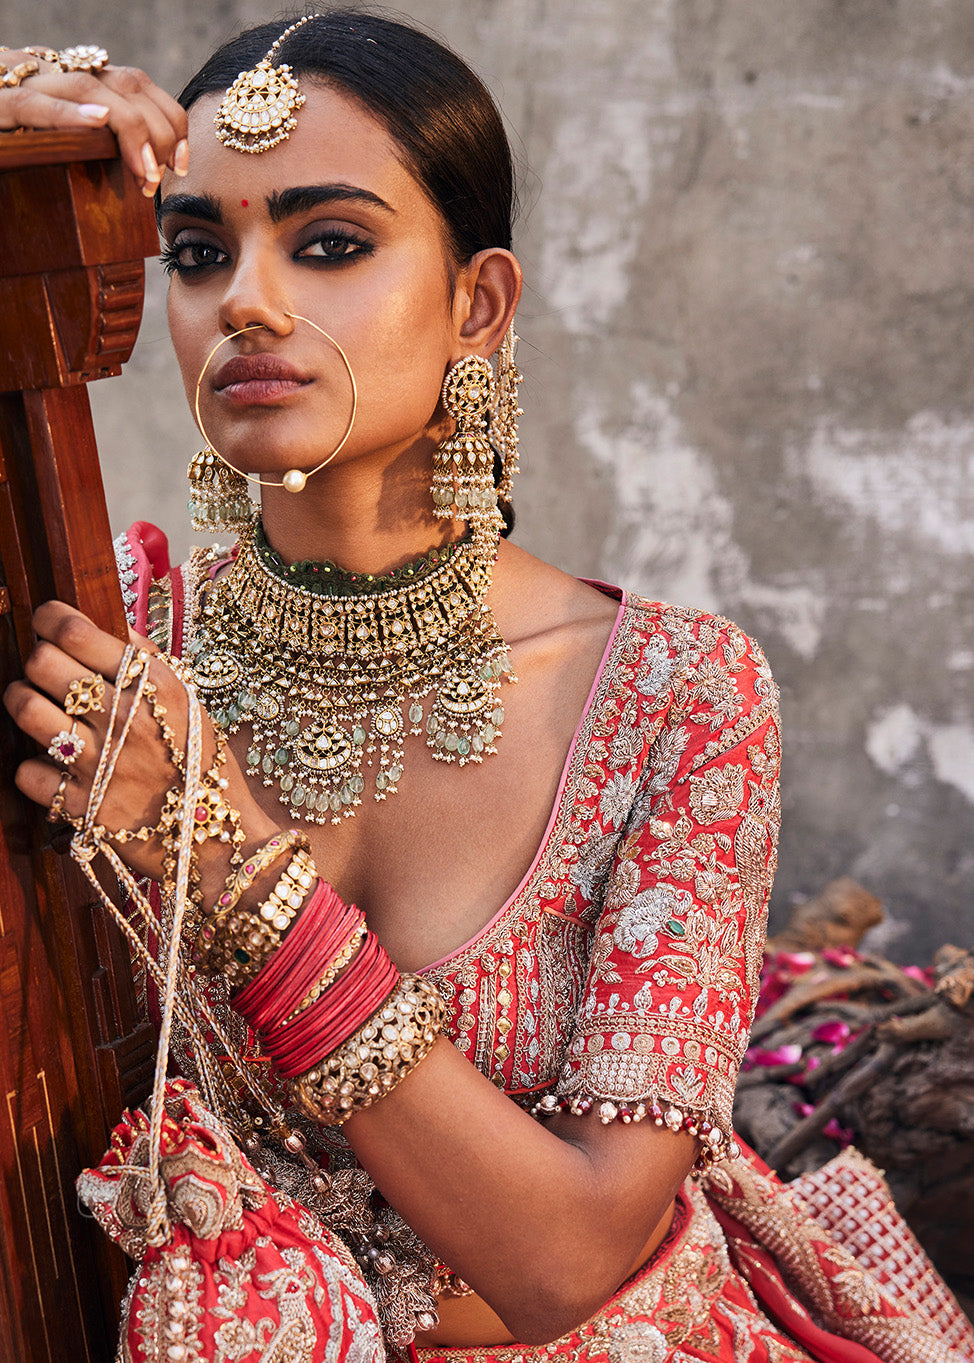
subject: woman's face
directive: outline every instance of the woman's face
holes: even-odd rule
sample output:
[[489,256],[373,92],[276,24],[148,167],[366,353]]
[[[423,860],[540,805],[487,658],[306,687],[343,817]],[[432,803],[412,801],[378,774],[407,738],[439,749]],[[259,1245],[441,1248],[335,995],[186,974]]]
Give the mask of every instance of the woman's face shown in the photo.
[[221,345],[208,366],[200,389],[200,411],[207,435],[223,456],[244,472],[279,473],[290,468],[311,468],[329,456],[347,428],[352,390],[340,357],[324,338],[288,313],[310,319],[340,342],[359,385],[354,430],[335,463],[371,453],[394,457],[430,427],[445,371],[460,354],[444,222],[420,186],[398,159],[396,145],[382,125],[350,96],[303,80],[306,99],[289,140],[264,153],[248,154],[225,148],[214,134],[219,95],[200,99],[190,111],[190,171],[182,181],[168,173],[162,184],[162,227],[173,275],[168,304],[171,333],[191,405],[207,358],[220,340],[241,327],[261,326]]

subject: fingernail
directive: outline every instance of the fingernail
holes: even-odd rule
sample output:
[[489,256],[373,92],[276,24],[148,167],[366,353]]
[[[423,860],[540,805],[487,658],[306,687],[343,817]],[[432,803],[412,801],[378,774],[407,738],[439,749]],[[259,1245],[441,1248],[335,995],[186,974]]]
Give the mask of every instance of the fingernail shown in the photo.
[[174,152],[173,163],[173,167],[175,174],[182,177],[187,176],[189,167],[189,148],[187,139],[182,139],[177,144]]
[[77,107],[77,112],[80,117],[88,121],[96,122],[101,120],[109,114],[109,107],[98,104],[82,104]]
[[142,193],[146,198],[153,199],[155,195],[157,187],[157,182],[146,179],[142,186]]
[[161,171],[156,160],[151,144],[147,142],[141,149],[141,158],[145,173],[146,179],[152,181],[156,184],[161,180]]

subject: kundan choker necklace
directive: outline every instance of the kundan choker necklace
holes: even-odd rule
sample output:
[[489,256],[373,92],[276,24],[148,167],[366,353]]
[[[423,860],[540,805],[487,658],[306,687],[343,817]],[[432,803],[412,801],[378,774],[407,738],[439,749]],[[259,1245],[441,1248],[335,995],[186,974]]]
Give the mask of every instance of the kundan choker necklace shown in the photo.
[[486,599],[494,561],[471,536],[438,550],[386,577],[350,574],[328,563],[285,565],[268,545],[258,519],[244,532],[234,564],[205,588],[197,630],[185,658],[215,726],[228,734],[252,726],[246,771],[276,789],[291,817],[319,824],[352,816],[369,784],[377,801],[395,793],[403,774],[404,735],[424,733],[433,758],[463,765],[495,752],[504,712],[499,692],[502,679],[517,681]]

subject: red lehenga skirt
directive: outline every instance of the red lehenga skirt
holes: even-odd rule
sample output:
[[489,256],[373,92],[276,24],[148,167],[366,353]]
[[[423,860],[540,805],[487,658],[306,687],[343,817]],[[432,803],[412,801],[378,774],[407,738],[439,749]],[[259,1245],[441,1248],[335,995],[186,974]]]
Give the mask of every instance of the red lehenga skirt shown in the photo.
[[649,1263],[629,1280],[601,1310],[572,1333],[548,1345],[417,1349],[418,1363],[534,1363],[544,1359],[603,1360],[614,1363],[876,1363],[974,1363],[974,1330],[895,1208],[880,1173],[852,1149],[816,1173],[783,1185],[753,1153],[717,1166],[704,1182],[684,1185],[671,1231]]

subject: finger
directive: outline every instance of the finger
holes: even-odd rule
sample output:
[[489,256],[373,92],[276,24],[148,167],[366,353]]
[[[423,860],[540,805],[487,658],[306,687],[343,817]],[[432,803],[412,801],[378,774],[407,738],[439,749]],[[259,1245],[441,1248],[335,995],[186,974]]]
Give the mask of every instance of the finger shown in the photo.
[[116,133],[123,158],[143,184],[143,192],[155,191],[161,177],[161,167],[174,161],[177,144],[186,137],[186,117],[184,111],[152,82],[145,73],[135,68],[109,66],[100,73],[98,79],[106,103],[110,106],[109,124]]
[[[70,692],[75,706],[80,702],[82,715],[103,713],[111,706],[112,690],[110,682],[99,672],[90,673],[80,671],[77,661],[46,640],[41,640],[25,661],[24,668],[26,677],[35,688],[44,692],[59,706],[67,711],[66,700]],[[78,688],[84,688],[84,694],[79,693]]]
[[161,177],[160,165],[175,159],[176,146],[185,138],[186,119],[183,111],[142,72],[133,68],[108,66],[98,73],[79,72],[61,73],[47,68],[10,91],[0,91],[0,127],[108,126],[117,136],[123,160],[147,193],[153,193]]
[[[100,744],[94,731],[81,720],[71,718],[50,699],[24,681],[14,681],[4,692],[4,704],[14,721],[22,731],[47,750],[56,745],[58,752],[49,752],[52,758],[60,757],[62,768],[69,765],[77,775],[93,770]],[[62,735],[70,735],[70,740],[58,741]]]
[[19,87],[0,90],[0,129],[7,130],[19,128],[49,129],[65,127],[86,128],[106,125],[111,111],[104,99],[94,98],[80,102],[48,93],[38,84],[40,77],[26,79]]
[[85,794],[78,782],[68,773],[41,758],[32,758],[20,764],[15,772],[15,782],[21,793],[39,805],[50,808],[62,779],[67,777],[62,808],[65,815],[79,818],[85,811]]
[[161,657],[161,649],[149,639],[141,635],[130,626],[128,628],[128,640],[131,645],[140,650],[144,650],[156,657]]
[[98,673],[113,682],[122,659],[124,645],[118,639],[99,628],[79,611],[63,602],[51,601],[39,606],[33,617],[34,629],[40,640],[52,644],[71,660],[72,674],[66,679],[66,683],[85,674]]
[[172,154],[165,155],[162,142],[156,148],[156,154],[160,164],[166,163],[179,175],[186,175],[188,168],[188,146],[186,142],[188,130],[188,114],[172,96],[151,81],[142,91],[142,99],[155,106],[155,115],[161,118],[164,126],[168,129],[173,145]]

